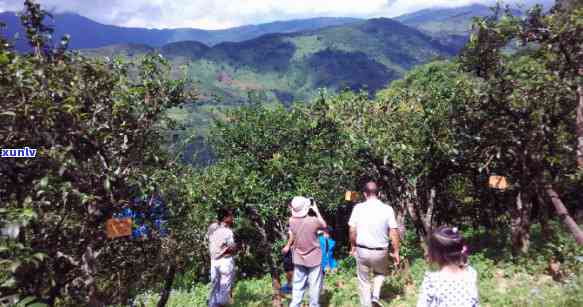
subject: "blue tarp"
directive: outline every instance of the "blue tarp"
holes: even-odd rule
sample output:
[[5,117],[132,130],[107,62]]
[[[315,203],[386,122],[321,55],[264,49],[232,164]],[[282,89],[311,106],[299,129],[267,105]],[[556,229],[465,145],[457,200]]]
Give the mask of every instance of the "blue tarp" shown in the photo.
[[337,267],[337,263],[334,257],[333,253],[336,242],[330,237],[326,238],[324,235],[320,235],[319,238],[322,251],[322,269],[325,270],[328,268],[331,270],[335,269]]
[[131,218],[133,223],[132,236],[133,239],[148,238],[151,234],[152,227],[161,237],[167,236],[167,217],[165,204],[161,198],[155,196],[152,200],[150,197],[137,197],[132,200],[131,207],[124,208],[121,213],[114,214],[114,218]]

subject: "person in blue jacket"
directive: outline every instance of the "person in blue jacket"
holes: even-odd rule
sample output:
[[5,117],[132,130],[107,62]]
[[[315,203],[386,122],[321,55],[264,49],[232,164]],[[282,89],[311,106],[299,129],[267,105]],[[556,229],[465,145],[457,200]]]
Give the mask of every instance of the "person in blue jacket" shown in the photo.
[[336,269],[337,265],[335,258],[334,260],[333,251],[336,243],[334,239],[333,239],[331,235],[333,231],[332,227],[328,227],[327,229],[319,232],[319,239],[322,252],[322,271],[323,273],[321,287],[322,292],[324,288],[324,278],[326,273]]

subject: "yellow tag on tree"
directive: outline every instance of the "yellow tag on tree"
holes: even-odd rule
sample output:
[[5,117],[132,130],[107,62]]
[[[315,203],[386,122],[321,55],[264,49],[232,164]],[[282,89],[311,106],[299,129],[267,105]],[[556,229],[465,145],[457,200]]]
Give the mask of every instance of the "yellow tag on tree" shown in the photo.
[[111,218],[106,221],[106,225],[107,237],[110,239],[121,237],[130,236],[132,233],[132,218]]
[[503,176],[490,176],[489,179],[489,186],[492,188],[503,190],[506,190],[508,187],[509,186],[507,178]]
[[359,193],[351,191],[347,191],[345,194],[345,200],[348,201],[355,201],[357,198]]

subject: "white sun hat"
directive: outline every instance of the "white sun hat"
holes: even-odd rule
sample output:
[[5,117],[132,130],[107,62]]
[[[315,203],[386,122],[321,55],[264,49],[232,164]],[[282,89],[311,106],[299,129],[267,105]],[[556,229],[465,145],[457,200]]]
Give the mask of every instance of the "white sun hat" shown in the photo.
[[292,211],[292,216],[300,218],[305,216],[307,215],[310,208],[310,200],[307,198],[301,196],[297,196],[292,199],[291,203]]

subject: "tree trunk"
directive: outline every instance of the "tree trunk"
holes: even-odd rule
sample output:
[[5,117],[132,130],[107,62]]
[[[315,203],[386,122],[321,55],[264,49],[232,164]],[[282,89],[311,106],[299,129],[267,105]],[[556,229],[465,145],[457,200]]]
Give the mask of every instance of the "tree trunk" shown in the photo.
[[281,307],[282,305],[282,299],[280,293],[281,286],[280,279],[280,273],[276,266],[272,266],[270,273],[272,280],[272,306],[277,307]]
[[577,147],[577,152],[576,150],[577,158],[577,165],[579,169],[583,169],[583,85],[579,85],[577,88],[577,95],[578,103],[576,111],[576,125]]
[[583,245],[583,232],[574,220],[569,214],[567,209],[564,205],[558,194],[554,189],[552,185],[545,185],[545,193],[549,196],[558,215],[567,228],[572,234],[579,245]]
[[417,234],[425,238],[428,234],[424,219],[425,215],[421,211],[415,203],[419,201],[417,194],[417,188],[413,187],[411,190],[411,195],[412,195],[411,199],[407,199],[403,200],[404,202],[404,207],[411,218],[414,225],[416,226]]
[[551,240],[553,234],[549,224],[549,213],[543,197],[540,193],[537,193],[537,196],[536,201],[538,210],[539,222],[541,226],[541,230],[542,236],[544,240]]
[[335,217],[335,224],[334,235],[336,240],[338,244],[348,244],[349,240],[347,234],[349,233],[348,226],[347,222],[348,222],[350,212],[351,212],[350,208],[353,205],[342,205],[338,207]]
[[[277,307],[282,307],[282,299],[280,293],[281,286],[280,279],[280,273],[277,264],[272,255],[267,255],[268,264],[270,269],[270,274],[272,281],[272,306]],[[264,237],[264,244],[263,244],[268,251],[272,250],[272,246],[267,243],[267,237]],[[259,232],[264,233],[264,230]]]
[[280,293],[280,276],[278,268],[276,262],[271,254],[272,248],[273,247],[267,232],[265,228],[265,224],[260,217],[255,208],[251,208],[251,219],[254,223],[257,228],[259,233],[261,237],[261,241],[259,245],[260,249],[267,252],[266,256],[268,263],[272,280],[272,305],[275,307],[282,307],[282,301]]
[[421,236],[425,236],[426,235],[423,228],[423,224],[418,214],[413,201],[411,200],[405,200],[405,207],[417,231],[417,234]]
[[435,188],[431,188],[428,197],[427,201],[428,205],[426,212],[423,212],[415,206],[415,200],[417,200],[418,202],[417,189],[413,188],[412,194],[414,199],[409,199],[405,200],[405,207],[415,226],[417,231],[418,235],[424,239],[421,242],[421,247],[426,255],[428,251],[427,248],[427,240],[432,230],[432,225],[434,206],[435,206],[436,190]]
[[399,232],[401,241],[402,240],[404,240],[406,232],[405,223],[406,213],[398,210],[396,210],[396,217],[397,223],[399,227]]
[[90,244],[86,249],[82,256],[82,265],[81,267],[84,274],[84,282],[87,289],[87,298],[88,306],[93,307],[99,307],[103,306],[98,297],[96,281],[95,282],[96,268],[96,264],[97,258],[99,254],[93,250],[93,248]]
[[176,269],[176,263],[172,262],[168,267],[165,277],[164,282],[164,286],[161,291],[160,296],[160,298],[158,302],[157,307],[162,307],[166,306],[168,300],[172,289],[172,285],[175,277]]
[[530,235],[530,223],[529,219],[530,215],[531,200],[524,191],[520,191],[516,198],[515,207],[511,211],[511,237],[513,253],[515,256],[524,254],[528,251]]
[[575,218],[574,218],[577,224],[579,224],[583,223],[583,208],[576,208],[575,213]]
[[435,187],[431,187],[429,193],[427,201],[428,206],[426,212],[421,217],[421,221],[422,221],[425,233],[429,235],[431,233],[433,226],[432,228],[433,212],[435,207],[436,191]]

